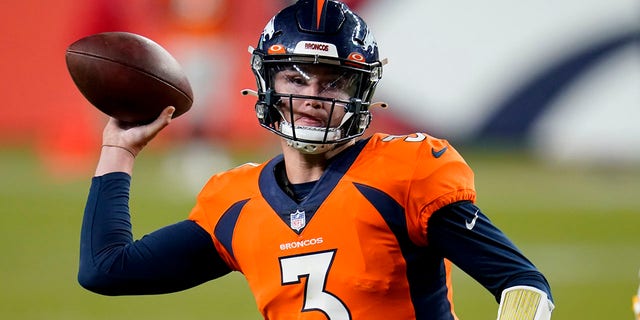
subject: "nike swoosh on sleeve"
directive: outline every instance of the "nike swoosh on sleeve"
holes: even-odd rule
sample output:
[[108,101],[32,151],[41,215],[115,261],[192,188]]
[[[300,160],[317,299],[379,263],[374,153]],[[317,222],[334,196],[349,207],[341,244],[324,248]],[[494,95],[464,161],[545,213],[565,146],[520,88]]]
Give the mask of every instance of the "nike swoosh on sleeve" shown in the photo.
[[465,223],[466,227],[468,230],[472,230],[474,227],[478,218],[478,214],[479,210],[477,210],[474,215],[473,219],[470,221],[466,220]]
[[435,150],[432,146],[431,152],[435,159],[440,157],[447,151],[448,147],[446,145],[445,147],[439,150]]

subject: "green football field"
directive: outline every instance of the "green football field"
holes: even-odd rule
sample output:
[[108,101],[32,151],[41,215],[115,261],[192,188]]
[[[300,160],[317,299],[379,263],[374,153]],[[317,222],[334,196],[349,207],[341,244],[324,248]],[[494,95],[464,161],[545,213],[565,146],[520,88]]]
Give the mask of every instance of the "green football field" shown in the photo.
[[[574,320],[633,319],[631,300],[639,285],[638,272],[640,265],[640,206],[640,169],[600,169],[543,166],[521,155],[501,152],[494,154],[468,152],[465,156],[475,171],[480,207],[534,262],[547,276],[551,284],[557,306],[553,319]],[[91,172],[86,173],[88,178],[61,182],[47,176],[31,153],[23,150],[0,150],[0,253],[0,319],[136,319],[260,319],[246,284],[238,273],[177,294],[139,297],[104,297],[85,291],[76,283],[80,223]],[[193,197],[182,185],[165,174],[164,154],[149,152],[142,155],[138,161],[132,187],[133,197],[131,205],[136,238],[159,227],[185,218],[193,203]],[[459,270],[454,271],[454,296],[457,313],[461,319],[495,319],[497,305],[493,297]]]

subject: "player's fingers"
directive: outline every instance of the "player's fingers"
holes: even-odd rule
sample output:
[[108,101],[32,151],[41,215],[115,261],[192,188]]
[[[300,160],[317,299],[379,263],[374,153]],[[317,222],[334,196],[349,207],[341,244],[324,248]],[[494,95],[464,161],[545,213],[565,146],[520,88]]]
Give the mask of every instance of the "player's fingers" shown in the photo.
[[161,119],[163,119],[163,121],[168,123],[171,119],[176,109],[172,106],[168,106],[162,111],[158,118]]
[[160,131],[170,123],[174,112],[176,107],[170,106],[164,109],[158,117],[151,123],[147,125],[150,138],[152,138]]
[[176,108],[173,106],[169,106],[165,108],[161,114],[161,117],[163,114],[166,118],[167,116],[169,120],[172,118],[174,111],[175,113]]

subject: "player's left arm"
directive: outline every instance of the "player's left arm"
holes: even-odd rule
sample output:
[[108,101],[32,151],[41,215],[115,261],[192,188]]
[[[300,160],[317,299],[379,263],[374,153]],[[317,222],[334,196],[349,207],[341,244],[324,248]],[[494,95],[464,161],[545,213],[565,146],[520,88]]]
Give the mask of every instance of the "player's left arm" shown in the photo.
[[462,201],[444,207],[434,213],[429,219],[427,234],[429,245],[455,264],[466,273],[472,277],[492,293],[500,304],[498,315],[499,320],[515,319],[522,320],[541,320],[550,319],[551,312],[554,307],[550,287],[545,277],[503,233],[470,201]]

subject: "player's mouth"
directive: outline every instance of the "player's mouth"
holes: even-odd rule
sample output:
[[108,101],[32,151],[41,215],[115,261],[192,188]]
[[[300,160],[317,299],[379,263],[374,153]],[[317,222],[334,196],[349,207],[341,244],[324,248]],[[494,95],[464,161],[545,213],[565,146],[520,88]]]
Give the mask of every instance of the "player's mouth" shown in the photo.
[[301,126],[318,127],[322,127],[326,126],[326,121],[320,117],[309,115],[311,114],[301,113],[296,117],[295,121],[295,125]]

